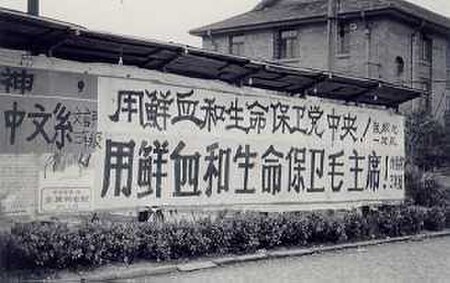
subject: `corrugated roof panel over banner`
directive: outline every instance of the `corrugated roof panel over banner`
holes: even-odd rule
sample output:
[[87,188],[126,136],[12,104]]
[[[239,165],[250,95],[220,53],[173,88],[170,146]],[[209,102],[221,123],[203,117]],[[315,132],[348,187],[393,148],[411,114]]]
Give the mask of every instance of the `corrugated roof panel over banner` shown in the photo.
[[247,58],[217,53],[179,44],[165,43],[158,41],[92,31],[77,25],[61,22],[46,18],[31,16],[24,13],[0,8],[0,47],[5,48],[28,51],[33,55],[44,54],[58,58],[83,62],[94,62],[129,65],[196,78],[218,80],[241,86],[245,86],[281,92],[293,96],[301,96],[306,95],[351,102],[396,107],[400,104],[420,96],[422,91],[391,84],[379,80],[355,78],[339,74],[316,70],[303,69],[261,61],[255,61]]

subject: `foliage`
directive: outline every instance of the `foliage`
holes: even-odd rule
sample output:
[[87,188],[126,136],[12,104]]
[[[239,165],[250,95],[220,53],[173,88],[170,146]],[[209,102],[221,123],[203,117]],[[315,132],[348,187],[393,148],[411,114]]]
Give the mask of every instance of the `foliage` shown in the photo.
[[93,267],[112,262],[130,263],[137,259],[158,261],[191,258],[208,255],[222,255],[232,253],[250,253],[261,249],[322,244],[415,234],[426,228],[432,230],[442,230],[445,225],[447,211],[443,208],[424,208],[413,206],[395,206],[372,210],[365,215],[358,211],[330,213],[318,212],[268,213],[240,213],[230,216],[213,219],[204,219],[198,222],[156,223],[121,222],[115,223],[100,221],[96,224],[86,223],[77,227],[70,227],[64,223],[56,222],[39,222],[15,225],[10,234],[0,236],[3,247],[2,256],[8,259],[8,268],[55,268],[59,269],[68,268]]
[[445,228],[446,222],[446,209],[443,207],[432,207],[428,212],[425,217],[424,225],[426,229],[433,231],[439,231]]
[[445,226],[446,228],[450,228],[450,205],[448,206],[446,206],[445,211],[446,209],[445,216],[446,222]]
[[449,125],[444,125],[435,120],[431,114],[426,112],[413,113],[406,119],[406,156],[407,156],[405,177],[407,193],[407,197],[417,205],[425,206],[429,207],[450,204],[450,188],[440,185],[435,180],[438,175],[434,171],[450,166],[450,129]]
[[449,133],[447,133],[446,128],[441,124],[428,112],[416,112],[409,115],[406,120],[405,131],[407,163],[413,167],[417,167],[423,171],[429,171],[436,167],[439,167],[450,160],[449,153],[445,151],[446,145],[449,141]]

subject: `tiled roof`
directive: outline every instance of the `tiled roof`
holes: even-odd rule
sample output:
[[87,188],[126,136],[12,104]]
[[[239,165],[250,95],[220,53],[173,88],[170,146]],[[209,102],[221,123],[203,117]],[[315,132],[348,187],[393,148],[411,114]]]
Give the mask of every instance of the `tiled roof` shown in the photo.
[[[208,31],[215,32],[234,30],[244,28],[254,28],[263,25],[271,24],[275,25],[293,21],[304,21],[316,19],[326,20],[328,8],[328,0],[312,0],[307,2],[304,0],[263,0],[260,4],[250,11],[224,20],[222,21],[191,30],[190,33],[196,35],[201,35],[207,33]],[[342,0],[340,15],[364,11],[366,12],[388,10],[397,11],[413,17],[427,21],[450,30],[450,19],[419,6],[403,0]]]

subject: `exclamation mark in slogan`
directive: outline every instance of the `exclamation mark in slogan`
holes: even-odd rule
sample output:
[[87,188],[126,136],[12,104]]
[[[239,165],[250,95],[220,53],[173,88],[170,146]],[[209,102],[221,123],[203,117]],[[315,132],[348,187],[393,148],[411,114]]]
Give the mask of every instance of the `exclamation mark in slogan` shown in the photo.
[[[388,178],[389,166],[389,156],[386,156],[385,159],[385,166],[384,183],[383,188],[386,189],[387,189]],[[392,188],[392,185],[390,185],[390,188]]]
[[371,125],[372,120],[371,120],[370,116],[367,123],[367,125],[361,138],[360,137],[360,142],[364,142],[366,136],[368,132]]

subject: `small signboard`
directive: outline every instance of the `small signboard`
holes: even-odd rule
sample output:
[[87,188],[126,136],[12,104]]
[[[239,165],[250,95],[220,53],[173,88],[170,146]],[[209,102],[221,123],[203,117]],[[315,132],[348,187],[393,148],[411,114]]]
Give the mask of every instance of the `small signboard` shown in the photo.
[[49,187],[41,189],[41,198],[40,202],[41,204],[40,211],[43,213],[64,213],[82,211],[89,211],[91,208],[91,188],[87,187],[85,188],[75,187],[77,188],[65,187]]

